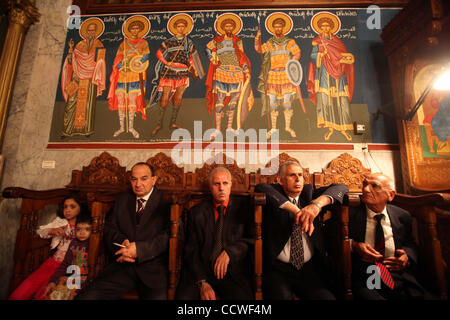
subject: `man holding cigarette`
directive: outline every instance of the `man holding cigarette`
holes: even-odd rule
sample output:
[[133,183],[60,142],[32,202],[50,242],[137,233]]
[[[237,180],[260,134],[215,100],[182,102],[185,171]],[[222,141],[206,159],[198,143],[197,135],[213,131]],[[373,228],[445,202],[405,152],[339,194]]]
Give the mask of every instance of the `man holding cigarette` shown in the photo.
[[107,216],[104,228],[104,239],[105,247],[116,256],[116,261],[107,266],[103,273],[88,286],[80,292],[76,298],[85,300],[116,299],[133,290],[137,290],[141,299],[163,300],[167,298],[168,273],[167,266],[168,257],[170,204],[163,200],[163,192],[154,187],[157,177],[153,175],[153,168],[145,162],[139,162],[132,167],[131,174],[131,182],[132,192],[126,192],[119,195],[116,200],[113,210]]

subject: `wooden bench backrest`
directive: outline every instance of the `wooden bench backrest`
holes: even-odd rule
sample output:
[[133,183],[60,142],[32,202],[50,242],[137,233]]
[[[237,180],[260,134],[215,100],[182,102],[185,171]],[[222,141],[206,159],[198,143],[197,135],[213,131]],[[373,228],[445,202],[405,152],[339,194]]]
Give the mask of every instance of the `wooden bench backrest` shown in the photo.
[[[97,157],[93,158],[89,165],[79,170],[73,170],[71,182],[64,188],[52,190],[36,191],[14,187],[6,188],[3,192],[4,198],[22,198],[21,215],[21,224],[17,234],[14,262],[14,272],[10,287],[11,291],[48,256],[48,240],[42,240],[33,235],[37,226],[37,213],[48,204],[59,204],[66,195],[77,190],[90,206],[93,219],[93,230],[90,241],[89,258],[89,280],[93,279],[103,267],[105,262],[101,239],[106,215],[113,205],[116,195],[130,188],[129,180],[130,172],[120,165],[120,161],[105,151]],[[209,172],[217,165],[228,167],[233,176],[233,185],[232,192],[250,196],[254,204],[255,224],[255,267],[256,299],[262,299],[262,207],[265,202],[264,195],[252,192],[257,183],[272,183],[276,181],[276,172],[263,175],[259,169],[256,173],[246,173],[244,168],[240,168],[234,160],[226,158],[222,153],[213,158],[222,161],[207,162],[193,172],[187,172],[173,163],[172,159],[163,153],[159,153],[145,161],[153,166],[155,173],[158,177],[157,187],[165,191],[167,196],[171,198],[171,224],[169,266],[169,297],[173,298],[179,273],[180,249],[178,235],[178,222],[180,217],[209,193],[208,182]],[[338,183],[346,184],[350,188],[349,198],[359,197],[364,174],[371,170],[363,167],[359,160],[345,153],[330,162],[329,166],[318,173],[309,173],[309,168],[303,168],[305,183],[310,183],[317,187]],[[335,211],[339,224],[339,252],[342,280],[344,284],[344,296],[351,299],[351,265],[349,261],[350,253],[348,237],[348,207],[342,206]],[[425,229],[428,233],[421,232],[420,240],[432,244],[430,253],[437,267],[437,279],[442,279],[442,273],[439,266],[442,262],[439,241],[435,233],[435,222],[432,211],[433,203],[427,202],[421,208],[419,214],[415,214],[417,207],[411,208],[410,212],[415,216],[419,216],[421,222],[425,220]],[[285,153],[281,153],[264,167],[277,169],[279,165],[287,161],[299,161]],[[402,199],[399,195],[396,199]]]

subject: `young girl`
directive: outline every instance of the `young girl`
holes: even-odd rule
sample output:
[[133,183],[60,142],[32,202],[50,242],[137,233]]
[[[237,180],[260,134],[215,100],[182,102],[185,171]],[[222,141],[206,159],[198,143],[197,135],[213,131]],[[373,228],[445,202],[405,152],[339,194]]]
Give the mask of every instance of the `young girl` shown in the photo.
[[65,198],[57,213],[57,217],[49,224],[39,227],[37,232],[41,238],[47,239],[52,238],[51,249],[56,249],[54,255],[48,259],[36,270],[23,281],[13,292],[10,296],[8,300],[26,300],[32,298],[34,294],[34,299],[40,300],[45,298],[45,289],[50,278],[57,269],[63,260],[71,240],[75,238],[75,225],[78,214],[89,215],[88,211],[86,206],[80,202],[79,197],[75,195],[71,195]]

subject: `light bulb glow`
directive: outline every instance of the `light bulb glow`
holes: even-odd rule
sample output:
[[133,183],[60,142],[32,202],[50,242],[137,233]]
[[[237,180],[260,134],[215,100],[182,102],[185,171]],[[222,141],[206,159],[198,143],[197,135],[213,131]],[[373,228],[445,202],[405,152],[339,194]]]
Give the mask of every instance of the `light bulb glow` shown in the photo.
[[434,84],[433,88],[437,90],[450,90],[450,69],[445,72],[438,78]]

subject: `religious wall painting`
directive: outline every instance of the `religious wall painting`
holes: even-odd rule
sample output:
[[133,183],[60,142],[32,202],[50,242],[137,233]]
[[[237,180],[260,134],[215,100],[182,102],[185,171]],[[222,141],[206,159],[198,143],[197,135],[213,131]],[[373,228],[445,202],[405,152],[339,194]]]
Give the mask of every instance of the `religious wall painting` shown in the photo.
[[69,137],[78,135],[89,136],[93,134],[94,126],[96,105],[97,97],[101,95],[105,89],[106,79],[105,48],[99,38],[103,34],[105,27],[103,21],[95,17],[84,20],[78,32],[81,39],[75,46],[74,40],[70,38],[68,43],[69,51],[63,62],[60,85],[65,103],[64,107],[63,128],[61,134],[62,137]]
[[[417,117],[419,125],[421,147],[423,158],[429,158],[450,157],[450,95],[447,91],[437,90],[432,88],[425,99],[421,107],[417,113]],[[440,65],[428,65],[418,72],[414,80],[414,86],[415,100],[417,101],[422,93],[430,82],[436,75],[440,69]]]
[[335,130],[340,131],[347,141],[352,141],[352,135],[353,125],[350,110],[350,103],[352,99],[354,90],[354,56],[348,52],[345,45],[336,35],[339,32],[341,25],[340,19],[335,15],[329,12],[320,12],[311,19],[311,27],[318,36],[312,40],[312,48],[308,72],[308,82],[307,86],[310,97],[316,108],[317,118],[317,127],[329,129],[324,136],[324,141],[329,141]]
[[171,101],[172,107],[172,111],[170,117],[169,130],[181,129],[176,120],[183,101],[183,94],[190,84],[190,77],[195,81],[204,78],[204,72],[203,66],[194,42],[189,36],[194,26],[193,18],[189,14],[179,13],[172,16],[167,23],[167,29],[172,37],[165,39],[156,52],[157,62],[154,69],[155,75],[152,81],[152,90],[150,99],[147,108],[155,106],[157,113],[156,125],[152,131],[152,137],[156,136],[164,126],[163,121],[166,110]]
[[[96,41],[103,46],[102,56],[97,53],[93,63],[102,60],[106,70],[105,80],[99,82],[93,112],[94,128],[88,135],[64,135],[65,96],[70,97],[71,87],[63,83],[64,67],[61,74],[61,94],[57,94],[49,142],[169,142],[175,129],[185,128],[193,140],[199,123],[203,132],[209,129],[213,134],[206,141],[213,140],[218,133],[265,129],[269,140],[274,129],[279,129],[280,142],[293,143],[299,142],[318,143],[389,142],[389,137],[378,136],[374,142],[370,129],[371,115],[378,105],[363,95],[369,85],[371,91],[381,89],[357,80],[362,70],[368,67],[359,65],[358,53],[371,44],[365,42],[366,33],[382,31],[366,31],[357,17],[363,13],[359,10],[247,10],[187,12],[87,16],[81,19],[87,31],[87,21],[102,21],[103,33],[97,35]],[[70,54],[71,40],[84,41],[81,29],[77,35],[72,29],[67,35],[64,57]],[[355,121],[366,124],[367,132],[361,136],[353,135],[353,125]],[[378,95],[390,94],[379,91]]]
[[206,107],[209,114],[214,114],[215,129],[210,136],[213,141],[217,135],[222,133],[222,125],[223,119],[225,116],[226,127],[226,131],[235,132],[233,128],[235,114],[238,113],[240,120],[238,120],[239,126],[245,121],[246,116],[253,106],[254,101],[252,88],[250,84],[251,72],[251,62],[244,50],[243,43],[238,35],[243,27],[243,23],[240,17],[233,13],[224,13],[217,17],[214,24],[214,29],[217,35],[206,45],[206,50],[209,60],[209,65],[206,83]]
[[277,128],[277,120],[280,113],[282,112],[284,116],[284,130],[293,138],[297,137],[296,132],[291,127],[291,123],[294,111],[292,106],[292,102],[298,99],[302,104],[304,110],[303,102],[299,86],[291,81],[292,76],[289,76],[290,70],[296,70],[295,66],[288,68],[289,64],[300,66],[296,74],[302,73],[301,64],[298,62],[301,55],[301,51],[295,40],[288,36],[293,27],[293,21],[287,14],[280,12],[274,12],[267,17],[265,21],[265,27],[268,33],[272,35],[266,42],[261,41],[261,29],[258,25],[258,32],[256,36],[254,45],[255,49],[261,56],[262,63],[261,72],[259,76],[258,89],[261,93],[262,99],[262,106],[261,113],[267,115],[270,119],[270,127],[266,137],[269,138]]
[[134,127],[135,117],[139,115],[142,120],[146,120],[145,99],[145,92],[147,77],[148,62],[150,54],[150,48],[147,41],[143,38],[149,33],[151,26],[150,21],[145,17],[141,15],[135,15],[130,17],[123,23],[122,28],[123,40],[118,47],[110,75],[110,85],[107,98],[108,100],[109,110],[117,111],[119,123],[119,129],[113,133],[113,137],[117,137],[123,133],[128,132],[137,140],[140,136],[139,132]]

